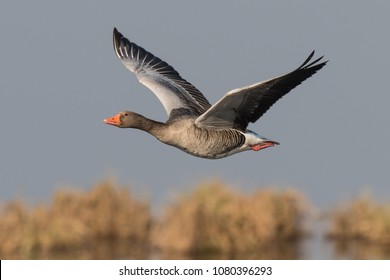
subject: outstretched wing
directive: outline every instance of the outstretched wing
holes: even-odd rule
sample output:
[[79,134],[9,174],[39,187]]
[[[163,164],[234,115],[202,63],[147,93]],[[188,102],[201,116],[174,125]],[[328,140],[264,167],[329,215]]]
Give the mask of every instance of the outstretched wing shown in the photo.
[[226,95],[203,114],[196,119],[195,124],[201,127],[219,129],[235,128],[240,130],[245,131],[249,122],[255,122],[278,100],[315,73],[325,65],[327,61],[316,64],[324,57],[319,58],[310,63],[315,51],[313,51],[301,66],[295,70],[285,75],[248,86],[229,91]]
[[154,92],[164,107],[169,117],[173,109],[185,109],[180,111],[199,116],[206,111],[211,105],[198,89],[181,77],[177,71],[168,64],[136,44],[131,42],[114,28],[113,35],[113,43],[115,51],[117,55],[125,66],[127,68],[134,73],[140,82]]

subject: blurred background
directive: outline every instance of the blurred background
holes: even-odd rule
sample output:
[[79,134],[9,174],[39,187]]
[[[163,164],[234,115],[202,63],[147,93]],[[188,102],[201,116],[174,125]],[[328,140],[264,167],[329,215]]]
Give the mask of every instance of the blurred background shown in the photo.
[[[161,217],[182,200],[172,197],[196,195],[199,186],[212,182],[239,193],[240,199],[251,199],[265,188],[285,196],[291,189],[309,205],[304,211],[297,205],[297,224],[305,217],[311,234],[293,233],[293,237],[311,235],[298,247],[299,254],[291,254],[284,257],[267,255],[261,258],[388,258],[387,254],[377,253],[376,246],[367,257],[355,252],[369,251],[354,244],[337,245],[343,253],[338,255],[324,236],[337,236],[335,224],[345,226],[355,209],[363,219],[362,235],[372,231],[371,218],[381,216],[383,233],[390,227],[389,202],[390,131],[388,127],[390,98],[387,91],[390,39],[388,35],[390,3],[385,1],[365,2],[331,0],[321,3],[310,1],[229,1],[220,2],[200,1],[65,1],[57,4],[52,1],[7,1],[2,1],[0,12],[0,33],[2,37],[0,56],[0,117],[2,124],[0,152],[0,202],[5,223],[0,226],[5,241],[10,228],[18,229],[18,223],[29,224],[36,211],[51,220],[58,190],[71,187],[81,193],[64,200],[94,212],[91,202],[80,202],[78,197],[88,198],[97,186],[109,181],[115,195],[117,186],[126,186],[133,198],[148,209],[147,215]],[[313,49],[317,56],[324,55],[329,64],[282,99],[256,123],[248,128],[282,144],[258,153],[246,152],[220,160],[198,159],[159,142],[151,136],[136,130],[122,130],[103,124],[102,120],[122,110],[133,110],[155,120],[166,121],[165,111],[155,96],[137,81],[133,74],[126,70],[115,55],[112,45],[113,26],[130,39],[170,64],[186,79],[198,88],[213,103],[221,98],[227,91],[284,74],[300,65]],[[165,258],[154,251],[145,255],[103,255],[98,258]],[[82,255],[57,256],[16,254],[14,258],[82,258]],[[8,252],[32,251],[35,243],[30,240],[27,246],[17,246]],[[380,238],[376,232],[371,240],[382,240],[377,246],[383,248],[390,237]],[[329,213],[341,205],[345,205],[336,217]],[[89,234],[79,229],[77,243]],[[319,218],[333,216],[334,222],[325,223]],[[147,229],[157,222],[144,221]],[[44,241],[39,247],[52,248]],[[341,238],[351,237],[359,234],[351,233]],[[99,216],[85,216],[88,221]],[[193,252],[189,244],[185,250]],[[232,257],[230,248],[226,257]],[[164,245],[152,244],[161,249]],[[248,246],[237,244],[237,248]],[[87,254],[84,258],[95,258]]]

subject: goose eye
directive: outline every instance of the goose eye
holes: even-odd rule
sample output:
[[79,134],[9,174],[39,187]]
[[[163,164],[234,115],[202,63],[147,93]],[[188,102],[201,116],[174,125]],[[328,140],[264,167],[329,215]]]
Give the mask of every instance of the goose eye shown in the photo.
[[128,113],[125,113],[124,116],[128,116]]

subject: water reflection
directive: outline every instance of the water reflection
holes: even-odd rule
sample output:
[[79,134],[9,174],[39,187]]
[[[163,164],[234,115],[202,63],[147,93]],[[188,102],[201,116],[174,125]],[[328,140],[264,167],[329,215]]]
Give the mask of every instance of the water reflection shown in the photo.
[[373,245],[360,241],[332,241],[328,240],[319,245],[326,251],[331,251],[331,256],[323,255],[311,252],[313,243],[309,240],[313,237],[307,237],[305,240],[285,242],[275,242],[270,245],[261,247],[250,252],[231,254],[207,253],[200,254],[184,253],[162,251],[143,244],[138,244],[127,240],[117,241],[102,240],[84,247],[85,248],[54,250],[45,252],[41,251],[36,252],[26,255],[0,256],[1,259],[44,259],[75,260],[89,259],[96,260],[135,259],[141,260],[156,259],[205,260],[260,260],[264,259],[279,260],[289,260],[306,259],[310,258],[321,259],[359,259],[365,260],[372,259],[390,259],[390,246]]
[[211,259],[216,260],[233,259],[301,259],[303,256],[303,251],[301,243],[296,241],[288,242],[276,242],[272,245],[264,246],[250,252],[233,254],[204,253],[200,254],[169,252],[163,251],[143,245],[124,240],[120,241],[113,241],[103,240],[100,242],[91,244],[83,248],[55,250],[44,252],[40,251],[27,255],[1,256],[2,259],[58,259],[62,260],[73,259],[92,259],[96,260],[105,259],[155,259],[181,259],[188,260],[193,259],[200,260]]
[[362,241],[334,241],[330,243],[332,247],[332,251],[334,252],[334,259],[357,259],[361,260],[378,259],[390,259],[390,245],[382,245],[370,244],[366,242]]
[[150,255],[150,249],[143,244],[139,244],[125,240],[118,240],[114,241],[108,240],[102,240],[99,242],[94,242],[89,244],[82,248],[66,248],[47,251],[37,251],[27,255],[0,256],[3,259],[47,259],[70,260],[81,260],[85,259],[100,260],[131,259],[148,259]]
[[282,242],[276,242],[270,245],[262,246],[256,250],[250,252],[225,254],[220,253],[186,254],[180,254],[173,252],[157,252],[152,258],[161,259],[182,259],[205,260],[209,259],[212,260],[255,260],[268,259],[279,260],[300,259],[303,257],[302,242],[296,241],[284,241]]

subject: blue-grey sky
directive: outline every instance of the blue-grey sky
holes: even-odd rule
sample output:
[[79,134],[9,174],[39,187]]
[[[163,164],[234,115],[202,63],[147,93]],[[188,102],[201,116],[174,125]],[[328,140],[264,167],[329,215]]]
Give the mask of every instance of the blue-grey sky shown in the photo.
[[[200,181],[215,178],[249,191],[266,186],[291,187],[303,192],[314,205],[325,208],[351,198],[368,188],[375,197],[390,198],[390,128],[390,100],[388,87],[390,55],[389,19],[390,1],[307,1],[44,1],[2,1],[0,12],[0,118],[1,122],[0,169],[0,197],[2,201],[18,197],[33,201],[45,200],[58,188],[68,186],[87,188],[112,174],[119,182],[131,185],[137,193],[149,194],[153,202],[159,204],[172,194],[187,191]],[[160,121],[166,120],[165,111],[153,93],[139,83],[115,56],[112,45],[113,26],[130,39],[170,64],[186,79],[195,85],[213,103],[230,90],[286,73],[300,65],[312,50],[329,60],[328,65],[274,105],[251,129],[262,135],[280,142],[280,146],[259,152],[245,152],[220,160],[207,160],[193,157],[158,141],[151,136],[138,130],[120,129],[103,124],[102,120],[122,110],[131,110]]]

